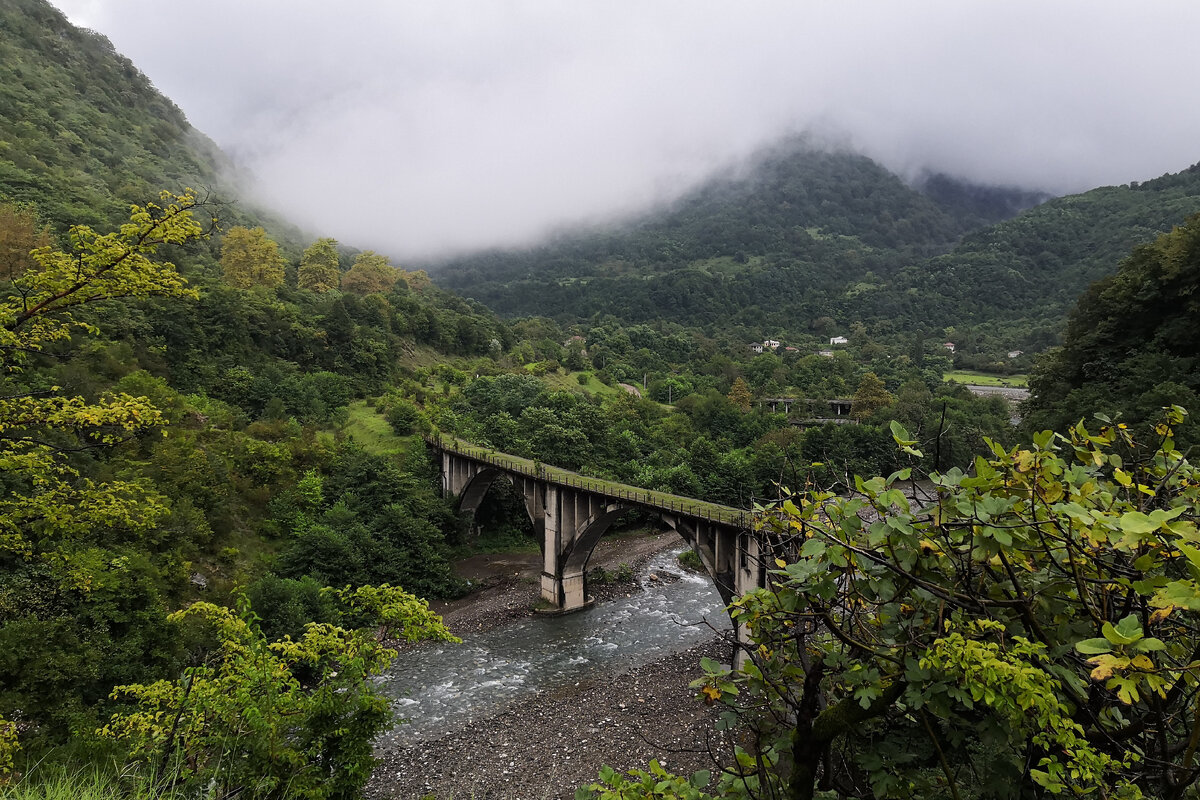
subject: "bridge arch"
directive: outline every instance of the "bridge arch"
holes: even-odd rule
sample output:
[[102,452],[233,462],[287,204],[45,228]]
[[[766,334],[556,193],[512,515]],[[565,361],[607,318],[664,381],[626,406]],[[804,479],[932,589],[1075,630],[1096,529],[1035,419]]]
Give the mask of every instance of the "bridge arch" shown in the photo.
[[484,463],[451,461],[444,453],[442,474],[443,496],[457,497],[456,511],[469,515],[473,520],[487,494],[497,479],[501,478],[510,483],[524,501],[524,508],[533,526],[534,537],[541,549],[545,546],[545,486],[521,474]]
[[[587,603],[586,566],[600,540],[618,518],[631,511],[652,511],[637,505],[615,502],[602,507],[578,525],[578,534],[562,554],[560,561],[563,585],[578,583],[584,597],[578,602]],[[716,536],[705,536],[703,530],[674,514],[653,510],[650,514],[676,533],[699,557],[707,575],[721,595],[724,603],[729,604],[734,597],[733,570],[719,560],[719,550]]]
[[639,510],[632,506],[616,503],[607,506],[581,523],[579,533],[563,554],[563,566],[564,574],[582,572],[599,541],[617,519],[628,511]]
[[506,473],[493,467],[487,467],[482,469],[469,479],[459,496],[457,510],[461,513],[466,513],[474,516],[490,488],[497,478],[503,478],[511,484],[513,479]]

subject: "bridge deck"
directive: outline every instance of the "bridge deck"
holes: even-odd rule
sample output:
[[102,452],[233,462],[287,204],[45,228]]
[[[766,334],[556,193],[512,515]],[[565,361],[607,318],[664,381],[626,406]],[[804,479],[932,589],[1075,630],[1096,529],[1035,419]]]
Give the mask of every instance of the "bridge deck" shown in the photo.
[[725,524],[750,530],[752,515],[746,510],[722,505],[583,475],[568,470],[471,444],[462,440],[444,437],[431,443],[436,447],[507,470],[549,482],[588,491],[632,504]]

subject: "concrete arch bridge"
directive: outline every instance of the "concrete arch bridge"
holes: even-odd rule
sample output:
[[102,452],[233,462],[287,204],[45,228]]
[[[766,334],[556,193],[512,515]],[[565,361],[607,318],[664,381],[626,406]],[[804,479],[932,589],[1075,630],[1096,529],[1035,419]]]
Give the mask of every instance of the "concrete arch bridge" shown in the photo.
[[694,549],[727,605],[735,596],[765,585],[766,574],[760,538],[753,533],[749,511],[598,479],[445,438],[429,442],[440,461],[443,496],[458,498],[459,510],[474,515],[494,480],[507,479],[522,494],[542,550],[541,597],[561,610],[574,610],[587,605],[586,565],[597,542],[619,516],[633,509],[657,515]]

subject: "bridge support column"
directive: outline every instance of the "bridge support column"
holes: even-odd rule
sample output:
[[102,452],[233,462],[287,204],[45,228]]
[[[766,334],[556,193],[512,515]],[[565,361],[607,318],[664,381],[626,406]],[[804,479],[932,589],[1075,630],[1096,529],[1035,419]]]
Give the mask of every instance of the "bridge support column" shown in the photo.
[[541,582],[542,598],[565,611],[583,608],[588,602],[585,572],[587,563],[595,544],[616,518],[626,509],[622,506],[594,493],[551,484],[546,486],[543,567]]
[[559,486],[549,485],[546,488],[544,525],[543,569],[541,579],[541,595],[544,600],[559,607],[564,607],[560,566],[561,555],[560,512],[559,506],[560,492]]

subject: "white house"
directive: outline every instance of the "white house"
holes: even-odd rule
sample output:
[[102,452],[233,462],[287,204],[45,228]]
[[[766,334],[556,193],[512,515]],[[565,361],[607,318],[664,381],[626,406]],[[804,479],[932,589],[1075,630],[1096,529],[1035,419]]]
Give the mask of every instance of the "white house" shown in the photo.
[[749,345],[749,349],[753,352],[759,354],[763,353],[763,344],[755,342]]
[[848,339],[843,336],[838,336],[830,338],[829,342],[831,346],[842,345],[848,344]]

